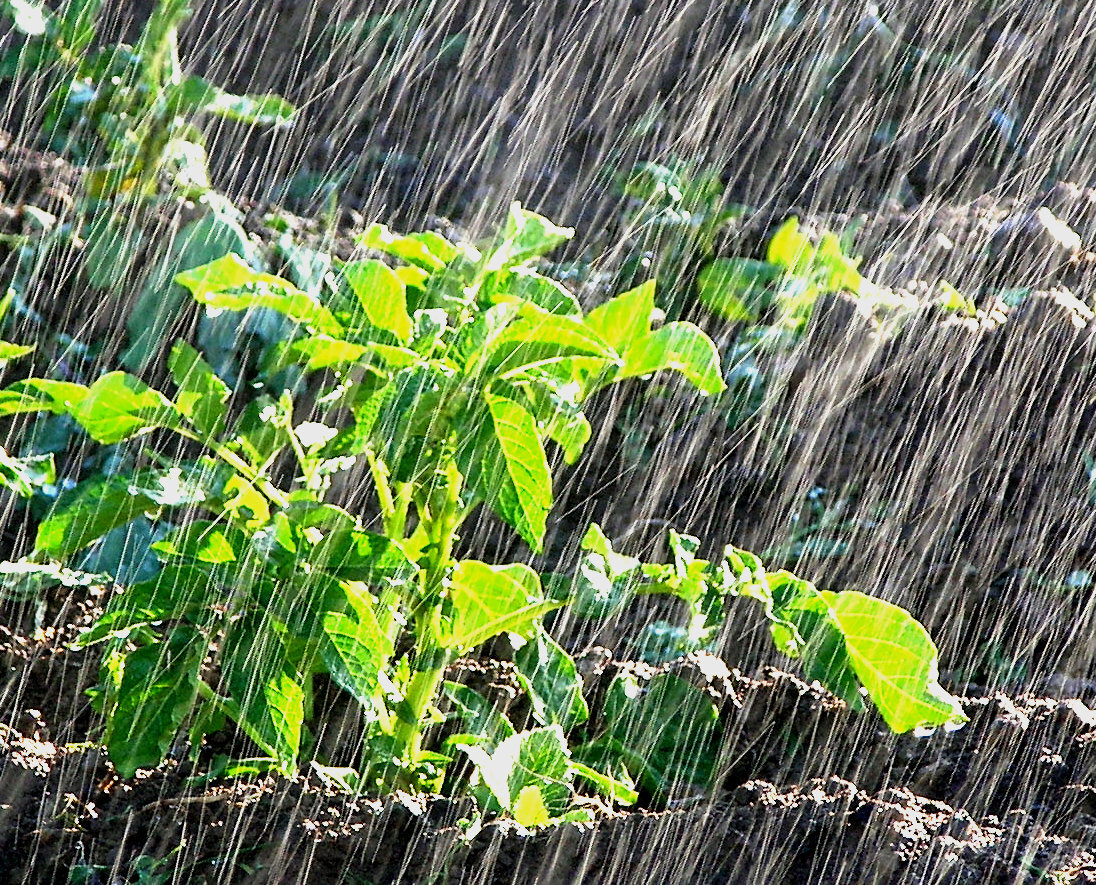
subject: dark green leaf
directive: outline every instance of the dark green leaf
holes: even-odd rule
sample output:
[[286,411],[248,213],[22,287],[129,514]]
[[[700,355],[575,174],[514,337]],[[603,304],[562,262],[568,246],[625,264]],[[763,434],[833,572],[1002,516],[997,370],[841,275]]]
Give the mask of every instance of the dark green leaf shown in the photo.
[[534,716],[538,722],[544,725],[558,724],[566,731],[587,720],[589,712],[582,694],[582,683],[573,659],[541,627],[533,637],[514,653],[514,662],[518,679],[531,701]]
[[155,767],[164,759],[197,697],[200,667],[208,649],[205,637],[190,625],[180,624],[171,629],[164,641],[142,646],[126,655],[117,704],[109,716],[105,740],[112,763],[123,777],[132,777],[138,769]]
[[462,719],[464,727],[470,733],[481,737],[488,748],[493,748],[507,738],[515,734],[513,726],[502,712],[485,697],[468,686],[447,680],[443,686],[444,693],[457,708]]
[[220,435],[224,428],[228,397],[230,392],[227,384],[215,374],[209,365],[194,348],[185,342],[179,340],[173,348],[169,360],[169,366],[174,380],[179,389],[175,401],[177,409],[205,438],[214,438]]
[[294,106],[278,95],[237,95],[228,93],[200,77],[191,74],[183,80],[169,100],[177,101],[185,112],[196,113],[210,113],[223,118],[252,125],[275,126],[287,125],[292,122],[295,112]]
[[669,796],[677,786],[687,784],[706,788],[714,777],[719,727],[717,710],[707,695],[687,682],[672,674],[658,674],[642,689],[629,677],[618,677],[611,685],[606,698],[604,715],[609,735],[625,749],[625,762],[646,788],[657,795]]
[[276,758],[282,771],[287,774],[294,772],[298,755],[304,718],[304,689],[301,676],[291,662],[285,643],[266,616],[256,611],[247,615],[234,624],[225,643],[223,659],[223,676],[230,696],[240,710],[240,726],[259,747]]

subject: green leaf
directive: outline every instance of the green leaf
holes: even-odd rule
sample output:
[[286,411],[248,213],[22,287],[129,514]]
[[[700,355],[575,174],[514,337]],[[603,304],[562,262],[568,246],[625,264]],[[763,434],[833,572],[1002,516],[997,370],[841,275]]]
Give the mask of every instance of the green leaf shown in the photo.
[[514,728],[504,714],[482,695],[468,686],[447,680],[443,685],[443,690],[447,698],[455,705],[467,731],[481,737],[483,744],[489,748],[493,748],[507,738],[515,734]]
[[83,268],[92,287],[103,290],[112,289],[124,281],[136,256],[141,252],[143,244],[140,228],[131,221],[108,214],[103,214],[94,221],[87,235],[87,245],[84,253]]
[[524,210],[518,202],[513,202],[510,207],[506,223],[503,230],[501,243],[486,259],[484,269],[488,272],[504,270],[551,251],[574,236],[574,229],[560,227],[538,214]]
[[329,310],[285,279],[273,275],[254,271],[234,252],[220,258],[176,275],[175,281],[188,289],[199,303],[214,309],[238,311],[262,308],[276,311],[295,323],[311,327],[320,332],[337,336],[344,330]]
[[135,584],[112,596],[105,610],[91,627],[79,635],[73,644],[73,648],[84,648],[125,632],[136,626],[160,621],[200,618],[204,609],[222,603],[221,593],[208,569],[191,564],[169,564],[152,578]]
[[193,347],[183,341],[177,341],[167,362],[178,389],[174,403],[179,412],[206,438],[217,438],[224,428],[230,390],[227,384],[215,374],[210,366]]
[[323,613],[323,631],[326,640],[321,649],[322,658],[335,682],[354,697],[367,710],[378,702],[379,675],[393,651],[390,641],[381,628],[373,609],[372,601],[365,592],[344,586],[352,612],[327,611]]
[[810,275],[816,251],[810,239],[800,231],[798,219],[794,216],[787,219],[773,235],[767,248],[766,260],[798,275]]
[[480,459],[479,469],[472,474],[477,493],[482,495],[495,512],[513,527],[535,552],[539,552],[546,525],[546,519],[552,505],[552,478],[534,418],[523,406],[508,398],[485,393],[484,397],[489,413],[484,433],[487,444],[474,446],[467,456]]
[[530,268],[520,266],[507,270],[489,274],[482,287],[483,296],[492,303],[502,303],[513,300],[529,302],[553,314],[576,316],[581,315],[581,308],[577,299],[565,286],[558,282],[535,272]]
[[512,632],[524,637],[530,637],[544,614],[560,606],[559,602],[547,601],[542,596],[539,577],[535,571],[522,564],[495,566],[473,560],[462,560],[453,570],[449,594],[454,614],[448,646],[461,654],[504,632]]
[[592,619],[602,619],[618,616],[634,597],[639,580],[641,563],[639,559],[614,552],[610,542],[597,524],[591,524],[582,541],[583,552],[576,577],[570,589],[571,610],[581,617]]
[[88,394],[88,388],[80,384],[39,378],[32,378],[16,383],[0,391],[0,415],[10,415],[29,412],[46,411],[56,414],[70,414]]
[[192,626],[181,624],[171,630],[164,641],[140,647],[126,655],[117,704],[109,716],[105,741],[112,763],[123,777],[132,777],[139,768],[153,768],[161,762],[171,747],[180,728],[193,707],[197,696],[200,667],[209,648],[204,636]]
[[188,523],[180,528],[167,538],[154,544],[152,549],[166,559],[173,558],[186,559],[215,565],[238,561],[245,542],[244,534],[236,529],[212,521],[197,520]]
[[587,781],[596,789],[612,801],[618,804],[627,806],[634,805],[638,800],[638,794],[629,784],[605,774],[583,763],[572,760],[571,766],[575,775],[582,779]]
[[172,403],[160,392],[150,388],[139,379],[124,372],[117,371],[106,374],[96,381],[70,413],[92,438],[101,444],[113,444],[158,427],[171,427],[178,426],[180,416]]
[[707,395],[718,394],[726,388],[720,372],[719,356],[714,343],[701,329],[691,323],[675,322],[666,325],[633,343],[625,353],[623,369],[617,374],[617,379],[641,376],[664,370],[674,370],[680,373],[703,393]]
[[0,341],[0,368],[2,368],[9,362],[27,355],[35,350],[35,345],[21,345],[4,341]]
[[16,29],[29,37],[38,37],[44,35],[53,17],[43,3],[36,0],[4,0],[0,6],[7,17],[12,20]]
[[167,243],[155,260],[127,322],[131,345],[121,357],[122,365],[133,371],[142,371],[157,352],[162,339],[183,308],[186,291],[173,281],[179,273],[205,265],[230,253],[241,255],[248,261],[259,264],[261,257],[241,225],[233,219],[216,211],[211,211],[184,227],[175,238]]
[[624,761],[649,791],[661,796],[671,795],[675,785],[686,784],[707,787],[714,776],[719,729],[718,711],[706,694],[673,674],[658,674],[642,689],[632,677],[617,677],[607,692],[604,713],[608,735],[624,749]]
[[348,366],[361,360],[372,348],[325,335],[313,335],[292,342],[286,345],[278,360],[279,366],[294,363],[302,365],[308,372],[328,368]]
[[389,581],[404,582],[412,580],[419,570],[397,543],[381,535],[359,529],[340,526],[330,529],[313,549],[307,558],[313,567],[347,581],[358,581],[373,584]]
[[[479,746],[460,745],[476,766],[477,773],[501,808],[511,813],[524,827],[547,823],[563,814],[571,802],[573,773],[565,736],[557,725],[520,733],[506,739],[491,754]],[[534,799],[529,792],[534,790],[538,794]],[[520,812],[524,819],[516,817]]]
[[784,273],[784,268],[772,263],[743,258],[720,258],[712,261],[702,269],[698,277],[698,297],[702,304],[714,313],[732,322],[756,322],[772,297],[768,287],[777,282]]
[[366,260],[349,263],[343,266],[342,274],[358,298],[371,323],[381,329],[392,332],[402,344],[410,341],[412,330],[412,320],[407,310],[405,286],[398,276],[383,262],[376,260]]
[[582,694],[582,684],[574,660],[541,627],[533,637],[514,653],[514,662],[518,679],[530,699],[535,719],[543,725],[559,724],[566,731],[588,719],[589,712]]
[[635,343],[648,335],[655,312],[655,281],[651,280],[596,307],[586,316],[585,323],[590,330],[598,335],[619,353],[625,353]]
[[532,381],[521,385],[531,403],[534,416],[543,433],[562,449],[566,463],[571,464],[575,463],[591,436],[591,427],[580,406],[575,402],[557,393],[554,385],[550,386],[538,381]]
[[402,235],[394,233],[382,224],[374,223],[355,239],[361,247],[384,252],[430,272],[440,270],[458,254],[456,248],[441,236],[436,234]]
[[551,314],[531,304],[524,304],[519,313],[501,332],[484,342],[483,351],[489,355],[487,370],[496,375],[526,371],[530,368],[572,357],[594,357],[610,362],[619,362],[619,355],[582,320],[573,317]]
[[0,484],[23,498],[30,498],[42,485],[52,485],[57,478],[52,454],[30,456],[23,458],[12,457],[4,448],[0,446]]
[[273,126],[283,126],[293,122],[295,107],[278,95],[238,95],[228,93],[201,77],[190,75],[183,80],[169,97],[169,102],[179,102],[182,110],[192,113],[210,113],[223,118],[252,125]]
[[82,482],[72,490],[61,495],[48,517],[39,524],[36,540],[35,551],[60,559],[64,558],[87,546],[114,528],[129,522],[143,513],[154,512],[163,506],[175,506],[200,502],[204,497],[201,489],[187,484],[176,471],[147,471],[130,478],[122,476],[96,477]]
[[223,662],[224,678],[231,698],[239,706],[239,724],[254,742],[277,759],[282,772],[288,775],[294,773],[299,749],[304,716],[304,690],[300,676],[291,662],[284,642],[263,613],[253,612],[240,619],[233,627],[225,643]]
[[963,722],[967,719],[958,700],[943,689],[938,682],[938,652],[924,627],[905,610],[888,602],[854,591],[845,591],[840,593],[822,592],[821,596],[829,606],[843,637],[850,666],[891,729],[901,733],[920,727],[932,727]]

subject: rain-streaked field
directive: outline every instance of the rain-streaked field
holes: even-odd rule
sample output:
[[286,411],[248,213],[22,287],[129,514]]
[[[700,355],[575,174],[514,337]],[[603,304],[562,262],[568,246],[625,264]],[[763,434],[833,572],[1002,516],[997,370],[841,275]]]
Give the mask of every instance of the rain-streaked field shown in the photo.
[[0,0],[0,567],[0,883],[532,883],[1061,883],[1096,881],[1096,13],[1085,2],[686,2],[229,2],[225,0]]

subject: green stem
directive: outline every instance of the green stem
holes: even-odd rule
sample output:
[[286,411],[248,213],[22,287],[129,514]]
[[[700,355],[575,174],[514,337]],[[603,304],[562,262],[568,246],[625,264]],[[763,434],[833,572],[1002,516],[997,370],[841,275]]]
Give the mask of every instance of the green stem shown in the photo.
[[416,647],[413,664],[414,672],[398,712],[394,730],[397,757],[408,765],[414,765],[420,755],[423,728],[428,710],[436,695],[445,671],[452,658],[451,650],[442,645],[441,602],[449,572],[453,564],[453,549],[462,516],[459,497],[462,478],[455,465],[450,463],[440,475],[444,477],[443,486],[432,490],[417,505],[429,542],[423,573],[421,606],[414,616]]
[[192,432],[182,427],[174,427],[175,432],[187,439],[202,444],[220,459],[239,473],[252,483],[273,503],[277,506],[283,508],[287,507],[289,503],[288,497],[264,476],[232,451],[219,444]]

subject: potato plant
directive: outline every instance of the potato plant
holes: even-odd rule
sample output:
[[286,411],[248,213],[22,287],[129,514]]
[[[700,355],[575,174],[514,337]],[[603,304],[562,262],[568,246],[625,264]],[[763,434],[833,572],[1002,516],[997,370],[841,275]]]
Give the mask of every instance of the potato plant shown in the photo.
[[47,146],[88,167],[86,182],[88,195],[101,200],[131,194],[150,197],[165,176],[175,188],[187,192],[209,190],[204,139],[195,122],[205,114],[257,125],[282,125],[291,121],[295,108],[277,95],[231,95],[201,77],[184,73],[177,51],[177,28],[192,13],[187,0],[158,0],[136,45],[97,46],[97,23],[103,0],[67,0],[55,11],[39,0],[2,0],[0,12],[24,39],[0,57],[0,77],[15,80],[18,89],[31,89],[34,82],[48,97],[41,131]]
[[[150,463],[128,475],[92,478],[73,489],[41,524],[26,569],[51,568],[142,513],[170,513],[178,526],[154,547],[163,565],[158,575],[119,591],[78,645],[104,644],[101,696],[109,755],[123,776],[160,762],[185,730],[193,749],[230,719],[286,773],[313,756],[313,678],[325,673],[360,704],[366,721],[365,753],[353,783],[369,789],[437,789],[457,751],[473,759],[483,800],[534,824],[565,815],[575,777],[619,800],[635,798],[619,766],[607,764],[607,748],[636,755],[620,732],[573,754],[566,735],[585,720],[574,663],[543,629],[544,615],[569,603],[609,611],[635,592],[671,592],[693,606],[695,640],[709,642],[726,594],[757,597],[773,619],[775,640],[848,701],[859,706],[861,685],[896,729],[955,721],[962,713],[935,681],[935,648],[909,614],[859,594],[823,594],[783,573],[768,576],[751,556],[731,549],[718,565],[695,559],[695,543],[678,537],[671,566],[644,566],[616,552],[592,529],[579,581],[543,580],[529,565],[456,558],[460,528],[477,507],[487,505],[537,553],[553,501],[548,443],[575,462],[592,433],[581,407],[594,393],[621,380],[672,370],[710,396],[724,389],[716,346],[694,324],[676,321],[654,329],[654,284],[626,292],[585,313],[567,287],[537,272],[534,262],[574,233],[514,204],[501,231],[483,248],[452,243],[435,233],[400,235],[373,224],[359,242],[399,262],[368,258],[344,263],[325,303],[231,254],[179,274],[177,281],[211,311],[273,310],[297,325],[272,359],[322,378],[316,414],[301,415],[291,393],[239,401],[196,349],[179,341],[171,352],[173,398],[122,372],[109,372],[89,386],[35,377],[0,390],[0,415],[40,411],[70,415],[98,444],[109,445],[148,435]],[[514,657],[540,727],[520,734],[458,686],[446,688],[468,726],[463,737],[438,749],[427,742],[448,666],[502,633],[521,646]],[[369,467],[373,522],[327,501],[331,476],[359,459]],[[168,455],[164,440],[173,434],[204,453],[188,460]]]

